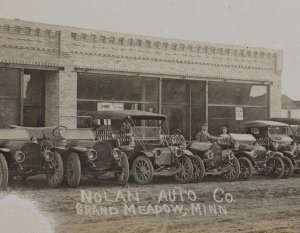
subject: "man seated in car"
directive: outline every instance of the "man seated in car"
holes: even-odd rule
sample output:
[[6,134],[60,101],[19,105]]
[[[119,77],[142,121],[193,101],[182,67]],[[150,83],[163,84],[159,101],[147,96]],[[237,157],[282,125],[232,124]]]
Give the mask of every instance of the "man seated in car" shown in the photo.
[[181,133],[181,130],[179,129],[175,129],[174,132],[175,133],[171,135],[171,140],[172,138],[173,145],[182,146],[186,146],[186,141],[184,137]]
[[209,142],[218,141],[219,138],[217,137],[211,136],[208,132],[208,126],[206,123],[201,126],[201,131],[196,134],[196,140],[200,142]]

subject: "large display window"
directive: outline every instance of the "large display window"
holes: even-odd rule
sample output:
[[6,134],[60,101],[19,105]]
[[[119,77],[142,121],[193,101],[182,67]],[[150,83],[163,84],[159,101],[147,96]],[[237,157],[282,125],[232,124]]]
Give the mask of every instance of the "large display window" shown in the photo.
[[125,76],[119,76],[96,74],[78,73],[78,111],[96,111],[98,108],[98,103],[118,103],[122,104],[124,109],[137,110],[142,110],[154,112],[159,112],[158,107],[158,79],[152,78],[131,77]]
[[20,80],[21,74],[20,70],[16,69],[0,68],[0,128],[7,128],[11,124],[18,124],[20,116],[19,117],[20,101]]
[[264,119],[268,117],[268,86],[245,83],[217,82],[208,82],[208,117],[209,129],[212,134],[217,134],[221,133],[221,127],[227,125],[229,132],[244,132],[244,123],[251,120]]
[[27,126],[44,126],[44,97],[45,93],[44,88],[44,75],[43,71],[31,70],[26,70],[7,68],[0,68],[0,128],[7,128],[13,124]]

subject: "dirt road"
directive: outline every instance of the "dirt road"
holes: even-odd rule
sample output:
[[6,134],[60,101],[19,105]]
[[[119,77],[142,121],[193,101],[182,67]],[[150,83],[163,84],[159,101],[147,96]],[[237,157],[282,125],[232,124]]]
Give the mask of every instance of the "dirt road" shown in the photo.
[[38,202],[42,211],[55,220],[55,232],[59,233],[66,232],[74,233],[135,232],[168,232],[172,233],[187,232],[269,232],[300,232],[300,175],[286,180],[275,180],[255,177],[249,181],[228,183],[219,178],[214,177],[206,179],[203,183],[179,185],[170,178],[156,178],[153,184],[146,186],[139,186],[131,183],[126,187],[119,187],[111,181],[83,181],[80,188],[72,189],[65,187],[53,190],[46,187],[42,180],[34,178],[29,180],[21,186],[12,187],[10,191],[5,191],[1,195],[15,194],[31,198]]

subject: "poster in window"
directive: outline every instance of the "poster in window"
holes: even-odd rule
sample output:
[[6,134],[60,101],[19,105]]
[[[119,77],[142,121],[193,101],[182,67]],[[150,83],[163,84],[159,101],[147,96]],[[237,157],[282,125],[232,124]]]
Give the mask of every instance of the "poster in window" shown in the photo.
[[243,107],[237,107],[235,108],[236,116],[236,120],[240,121],[244,120],[243,113]]

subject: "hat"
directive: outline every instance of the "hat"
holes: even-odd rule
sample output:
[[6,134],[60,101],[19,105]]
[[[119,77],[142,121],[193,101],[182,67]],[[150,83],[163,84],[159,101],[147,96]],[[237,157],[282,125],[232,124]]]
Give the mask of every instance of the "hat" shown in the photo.
[[208,126],[208,124],[206,123],[204,123],[200,126]]
[[174,132],[175,133],[181,134],[181,130],[179,129],[175,129]]

